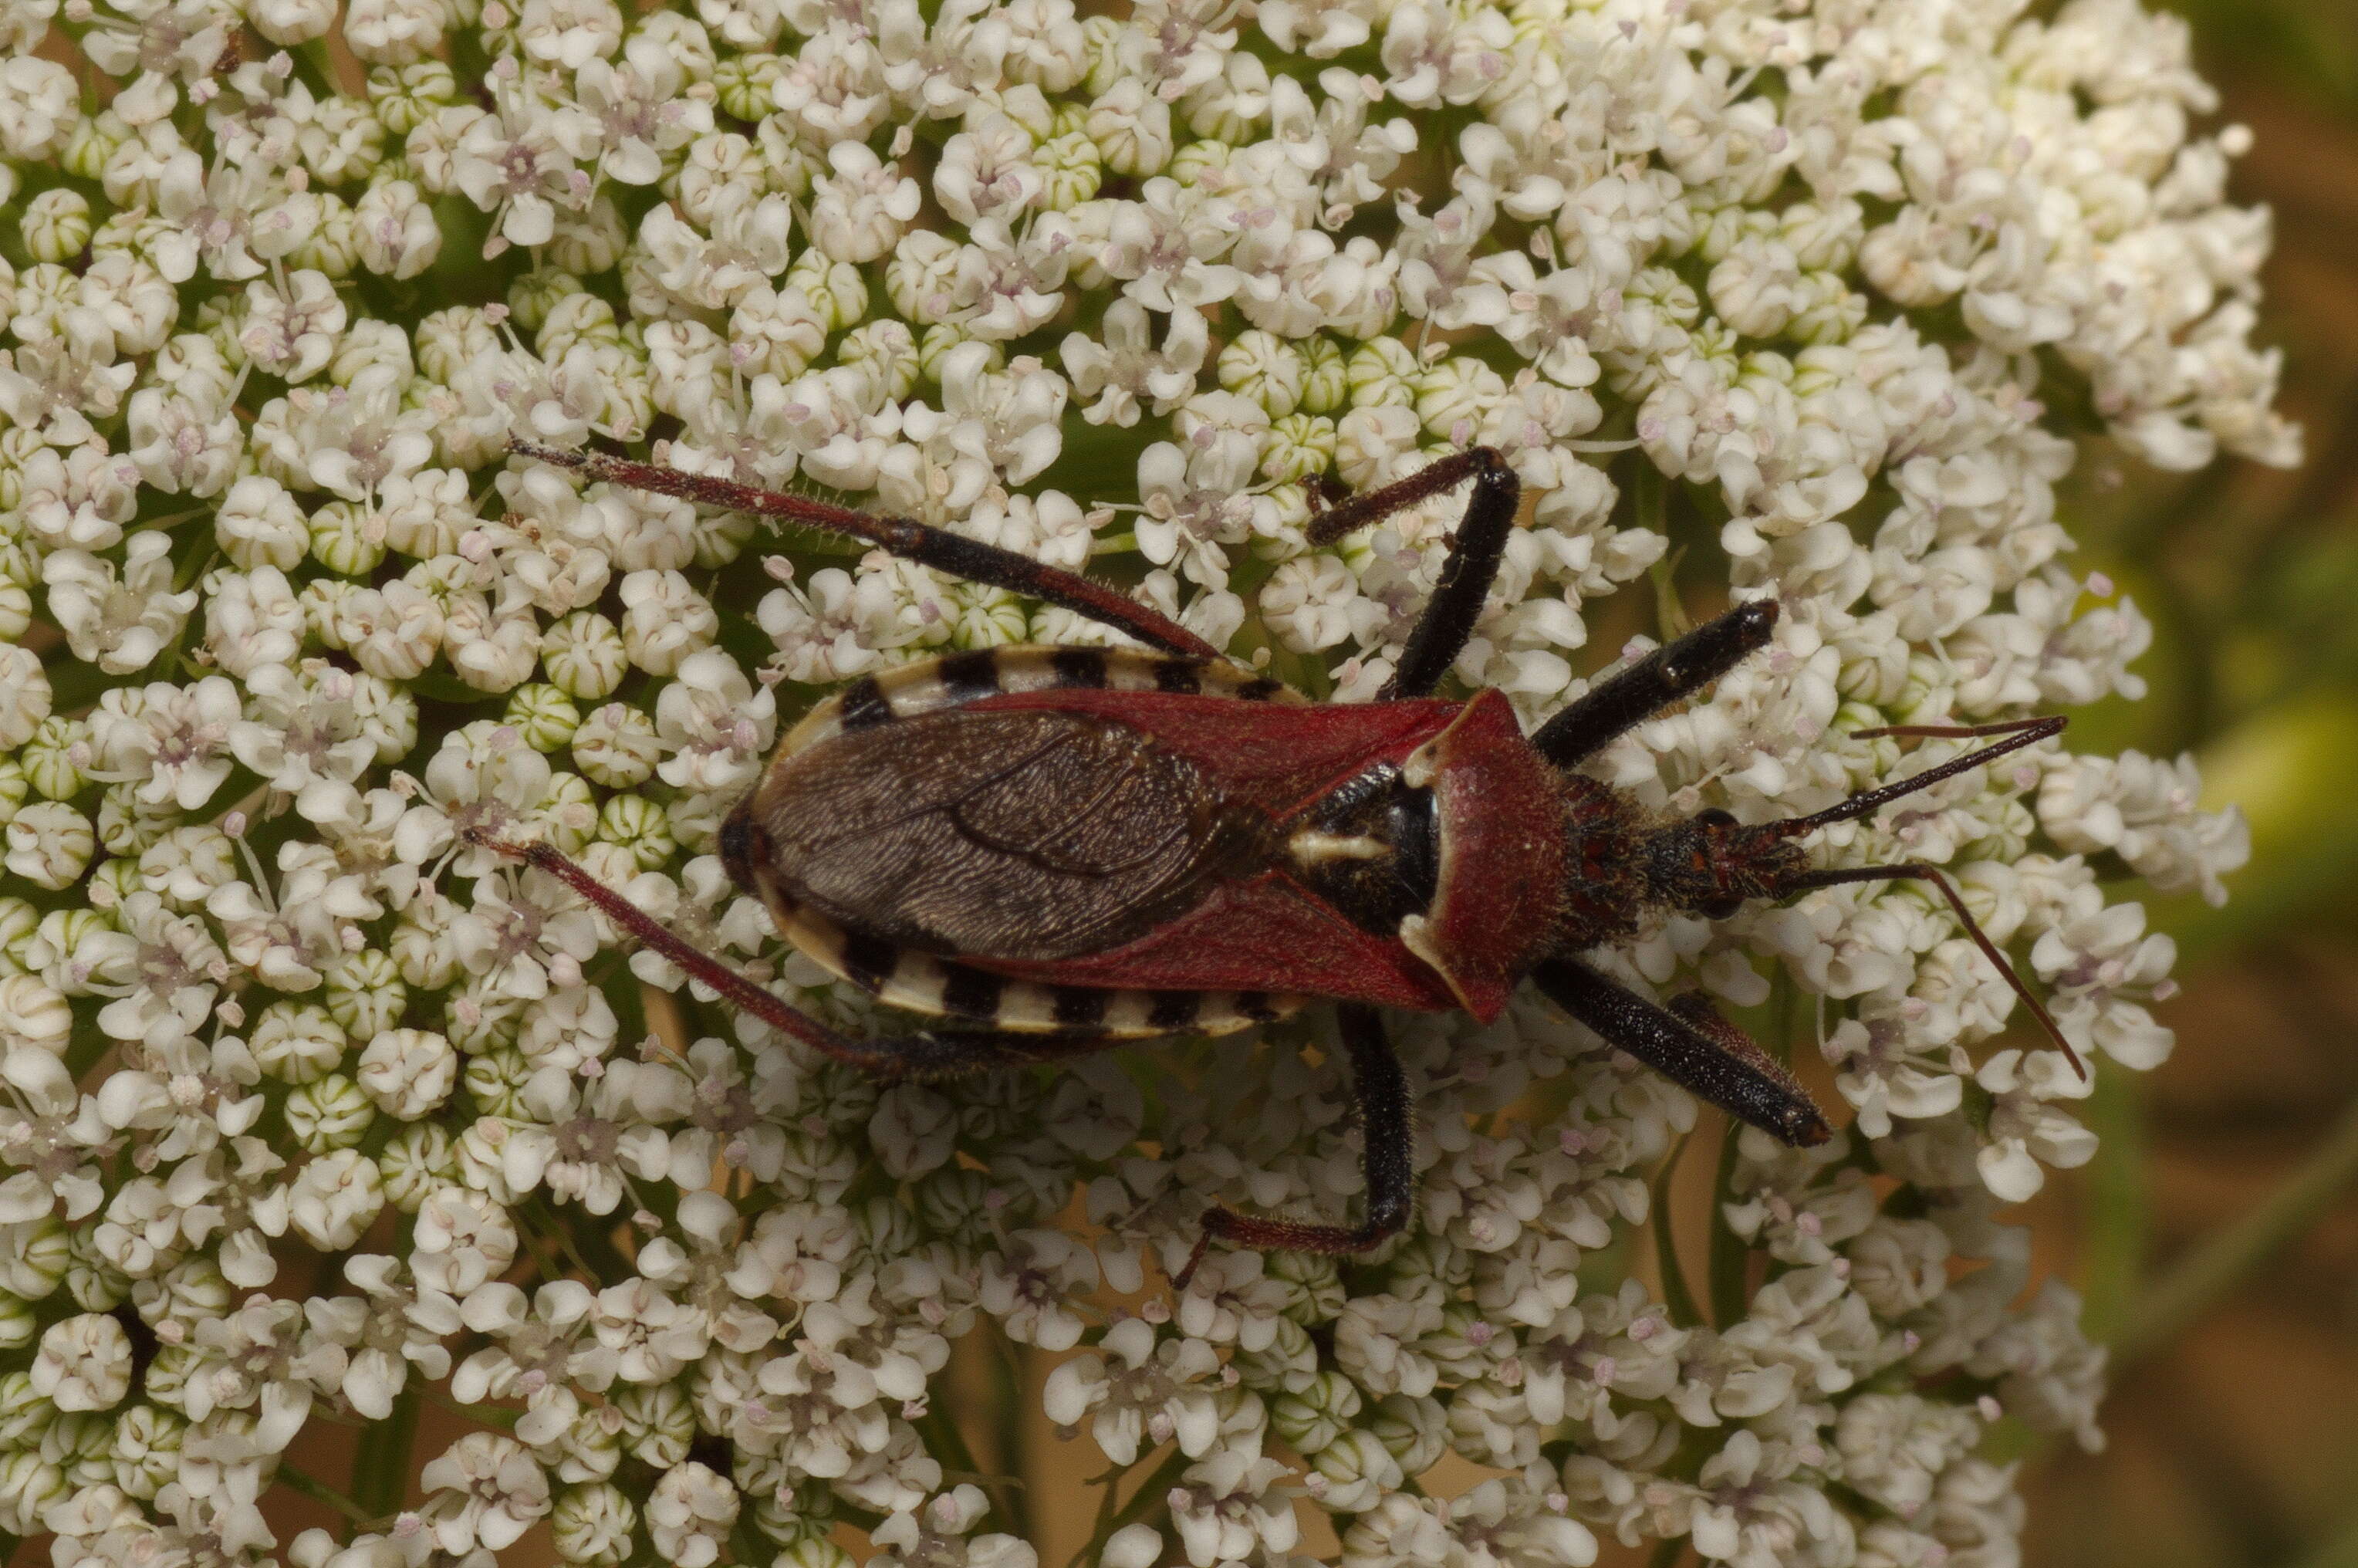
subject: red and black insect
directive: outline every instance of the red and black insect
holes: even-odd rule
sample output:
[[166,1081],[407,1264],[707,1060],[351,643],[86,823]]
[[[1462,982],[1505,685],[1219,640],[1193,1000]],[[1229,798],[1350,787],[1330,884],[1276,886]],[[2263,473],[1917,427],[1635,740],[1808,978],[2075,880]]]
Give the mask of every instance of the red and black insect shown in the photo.
[[794,727],[719,835],[722,861],[739,885],[763,899],[786,939],[835,974],[894,1006],[956,1022],[914,1033],[859,1040],[829,1028],[694,947],[546,845],[480,840],[558,876],[622,926],[735,1005],[827,1055],[889,1077],[935,1078],[1089,1053],[1123,1041],[1234,1030],[1335,1000],[1363,1140],[1368,1212],[1356,1227],[1206,1212],[1204,1238],[1344,1254],[1375,1248],[1407,1224],[1412,1201],[1412,1096],[1385,1033],[1381,1009],[1463,1010],[1488,1022],[1525,979],[1595,1033],[1729,1113],[1797,1146],[1825,1141],[1829,1125],[1788,1072],[1693,992],[1658,1007],[1581,957],[1674,912],[1722,919],[1746,903],[1843,882],[1909,877],[1931,882],[2050,1031],[2053,1025],[1937,871],[1922,864],[1814,870],[1800,839],[2061,730],[2060,717],[1974,729],[1909,726],[1868,733],[2005,739],[1806,816],[1747,825],[1718,810],[1667,821],[1577,769],[1621,732],[1702,688],[1767,643],[1780,611],[1773,599],[1747,602],[1597,685],[1527,737],[1497,690],[1461,700],[1430,695],[1471,635],[1515,519],[1520,486],[1498,452],[1477,447],[1314,515],[1308,534],[1319,545],[1470,481],[1473,492],[1432,598],[1377,701],[1318,704],[1236,665],[1170,619],[1102,584],[935,527],[636,462],[517,442],[514,451],[611,482],[847,535],[932,568],[1068,607],[1152,649],[1015,646],[921,660],[853,682]]

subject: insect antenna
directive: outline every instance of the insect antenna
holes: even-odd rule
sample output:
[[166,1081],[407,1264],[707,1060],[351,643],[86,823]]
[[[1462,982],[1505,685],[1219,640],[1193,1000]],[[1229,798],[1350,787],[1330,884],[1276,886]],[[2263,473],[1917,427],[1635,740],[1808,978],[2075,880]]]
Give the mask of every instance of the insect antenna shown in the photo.
[[1883,806],[2005,755],[2061,733],[2068,721],[2064,716],[2047,716],[1977,726],[1894,726],[1852,731],[1852,739],[1904,737],[1965,739],[1998,734],[2009,736],[1996,744],[1952,759],[1919,773],[1849,797],[1822,811],[1773,825],[1786,837],[1798,837],[1819,827],[1870,815]]
[[2089,1077],[2088,1068],[2050,1013],[1974,919],[1951,880],[1938,869],[1922,862],[1882,866],[1819,870],[1806,872],[1784,884],[1787,891],[1799,892],[1837,884],[1887,880],[1919,880],[1937,887],[1972,940],[2029,1009],[2046,1033],[2055,1042],[2082,1081]]
[[[1886,737],[1964,739],[2001,734],[2007,738],[1893,783],[1853,795],[1820,812],[1765,826],[1782,837],[1797,837],[1830,824],[1865,817],[1890,802],[2061,733],[2068,722],[2063,716],[2050,716],[1975,726],[1894,726],[1854,731],[1855,739]],[[1937,888],[1973,942],[2005,979],[2084,1082],[2089,1076],[2087,1066],[2049,1011],[1973,916],[1950,877],[1930,864],[1912,862],[1890,865],[1804,871],[1780,881],[1780,892],[1794,892],[1835,885],[1888,880],[1920,880]]]

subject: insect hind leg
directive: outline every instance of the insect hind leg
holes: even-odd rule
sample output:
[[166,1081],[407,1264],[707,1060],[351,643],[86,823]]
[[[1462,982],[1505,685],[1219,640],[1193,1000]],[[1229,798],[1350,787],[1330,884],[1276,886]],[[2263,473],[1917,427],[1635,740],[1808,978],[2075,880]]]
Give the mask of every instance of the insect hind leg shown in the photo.
[[1218,659],[1220,652],[1168,617],[1104,583],[913,519],[876,515],[808,498],[592,451],[568,450],[511,438],[509,451],[627,488],[784,520],[861,541],[904,558],[985,586],[1001,588],[1055,604],[1171,654]]
[[882,1077],[934,1081],[1090,1053],[1112,1044],[1112,1036],[1101,1031],[1018,1033],[984,1030],[928,1030],[904,1035],[860,1038],[838,1032],[709,956],[611,889],[549,844],[506,841],[470,828],[468,839],[557,878],[630,934],[737,1008],[828,1057]]
[[1325,1225],[1247,1215],[1216,1206],[1203,1216],[1203,1231],[1185,1266],[1174,1277],[1174,1287],[1184,1290],[1215,1238],[1254,1249],[1307,1251],[1333,1255],[1366,1252],[1380,1246],[1407,1226],[1414,1206],[1413,1099],[1401,1065],[1390,1044],[1379,1011],[1366,1005],[1345,1003],[1336,1011],[1349,1066],[1352,1099],[1363,1139],[1362,1162],[1367,1189],[1367,1213],[1358,1226]]

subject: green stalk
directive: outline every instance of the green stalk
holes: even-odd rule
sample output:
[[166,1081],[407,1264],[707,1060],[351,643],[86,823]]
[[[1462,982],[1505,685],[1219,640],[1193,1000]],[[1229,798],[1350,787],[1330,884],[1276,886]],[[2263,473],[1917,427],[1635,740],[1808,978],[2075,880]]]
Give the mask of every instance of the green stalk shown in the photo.
[[[1067,1568],[1081,1568],[1098,1558],[1111,1535],[1147,1514],[1158,1503],[1167,1508],[1167,1494],[1192,1461],[1175,1445],[1166,1458],[1151,1473],[1125,1504],[1109,1517],[1101,1512],[1098,1528],[1091,1539],[1070,1562]],[[1118,1478],[1112,1485],[1118,1489]]]
[[1652,1188],[1652,1222],[1665,1303],[1675,1324],[1682,1327],[1696,1326],[1704,1321],[1686,1278],[1676,1247],[1671,1211],[1671,1184],[1678,1165],[1693,1136],[1692,1131],[1680,1139],[1664,1162]]
[[2098,1079],[2088,1119],[2099,1141],[2090,1183],[2090,1215],[2082,1325],[2091,1338],[2115,1339],[2136,1304],[2151,1239],[2151,1206],[2147,1177],[2148,1142],[2145,1099],[2140,1087],[2123,1074],[2110,1073]]
[[377,1517],[365,1510],[352,1498],[317,1480],[282,1461],[274,1476],[274,1483],[285,1486],[301,1495],[320,1502],[335,1509],[355,1523],[366,1523]]
[[[1683,545],[1658,558],[1648,573],[1654,599],[1658,635],[1666,643],[1694,627],[1677,589],[1676,574],[1686,550]],[[1635,525],[1667,535],[1667,481],[1651,461],[1639,453],[1633,463],[1630,485]]]
[[1725,1212],[1737,1156],[1738,1129],[1731,1125],[1723,1129],[1713,1190],[1707,1281],[1711,1298],[1713,1324],[1723,1332],[1743,1319],[1748,1308],[1750,1247],[1731,1227]]
[[2251,1277],[2279,1249],[2306,1233],[2358,1177],[2358,1102],[2345,1108],[2297,1171],[2255,1208],[2203,1240],[2147,1292],[2112,1345],[2114,1372],[2168,1344]]
[[[1750,1245],[1733,1230],[1726,1217],[1726,1206],[1736,1198],[1731,1185],[1738,1154],[1739,1127],[1730,1120],[1723,1130],[1714,1188],[1707,1283],[1712,1301],[1712,1323],[1724,1331],[1745,1317],[1749,1301]],[[1779,1063],[1790,1065],[1793,1054],[1794,1020],[1798,993],[1790,973],[1779,965],[1771,976],[1771,994],[1766,1006],[1769,1027],[1764,1046]]]
[[[604,1282],[583,1258],[568,1227],[547,1204],[536,1201],[518,1217],[528,1234],[551,1243],[581,1276],[585,1283],[595,1284]],[[550,1270],[543,1262],[544,1274],[551,1280],[563,1277],[562,1269]]]
[[387,1418],[367,1423],[362,1431],[352,1466],[351,1485],[353,1502],[361,1511],[356,1518],[377,1519],[397,1513],[405,1501],[424,1381],[421,1374],[413,1368]]
[[984,1473],[956,1419],[940,1403],[930,1404],[926,1414],[913,1423],[925,1439],[928,1451],[949,1458],[955,1470],[962,1472],[990,1496],[994,1511],[1010,1525],[1021,1525],[1013,1493],[1022,1485],[1018,1477]]
[[[1101,1490],[1100,1503],[1092,1527],[1091,1542],[1100,1546],[1109,1534],[1120,1499],[1120,1467],[1115,1466],[1093,1481]],[[1080,1568],[1088,1554],[1087,1548],[1071,1561],[1067,1568]]]

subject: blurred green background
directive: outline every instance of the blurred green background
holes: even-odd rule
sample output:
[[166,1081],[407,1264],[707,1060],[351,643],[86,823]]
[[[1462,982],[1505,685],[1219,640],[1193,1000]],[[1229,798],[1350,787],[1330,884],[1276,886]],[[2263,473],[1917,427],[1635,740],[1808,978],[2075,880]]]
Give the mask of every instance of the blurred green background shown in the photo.
[[2036,1567],[2358,1568],[2358,0],[2181,0],[2205,75],[2222,90],[2221,115],[2257,135],[2234,182],[2239,200],[2273,208],[2277,233],[2260,337],[2286,351],[2285,411],[2307,425],[2309,461],[2288,474],[2232,461],[2194,476],[2165,476],[2095,456],[2074,480],[2066,514],[2083,544],[2079,565],[2111,571],[2157,623],[2147,701],[2102,708],[2073,726],[2081,748],[2198,754],[2210,806],[2238,800],[2254,821],[2254,857],[2220,912],[2190,900],[2156,902],[2155,923],[2180,941],[2182,993],[2161,1012],[2180,1032],[2177,1054],[2142,1083],[2114,1074],[2093,1109],[2104,1146],[2085,1180],[2050,1184],[2036,1219],[2051,1264],[2084,1290],[2093,1334],[2113,1344],[2115,1391],[2104,1413],[2111,1445],[2094,1456],[2058,1449],[2027,1455],[2030,1514],[2026,1560]]

